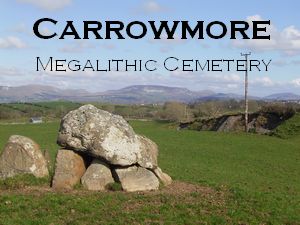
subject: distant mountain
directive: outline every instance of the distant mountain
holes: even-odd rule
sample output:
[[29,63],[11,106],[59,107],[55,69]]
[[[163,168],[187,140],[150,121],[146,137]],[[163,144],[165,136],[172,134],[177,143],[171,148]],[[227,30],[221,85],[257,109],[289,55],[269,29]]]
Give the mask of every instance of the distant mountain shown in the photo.
[[49,86],[41,85],[23,85],[25,86],[14,87],[0,86],[0,101],[1,103],[8,102],[26,102],[47,101],[51,101],[63,99],[67,100],[73,97],[75,97],[88,94],[88,92],[84,90],[65,90]]
[[273,94],[265,97],[264,99],[269,100],[283,101],[292,100],[300,100],[300,95],[297,95],[293,93],[276,93],[278,94]]
[[213,94],[208,96],[201,97],[197,100],[201,101],[216,100],[220,100],[233,99],[240,100],[244,98],[242,95],[233,94],[231,93],[227,94],[223,93],[215,93],[217,94]]
[[186,88],[172,87],[153,85],[134,85],[136,86],[131,86],[123,88],[119,90],[113,90],[104,92],[97,95],[93,95],[89,98],[96,99],[99,101],[117,103],[163,103],[167,101],[171,101],[188,102],[198,99],[200,97],[208,96],[214,94],[214,92],[206,90],[207,91],[194,92],[187,89]]
[[[240,95],[232,93],[217,93],[207,96],[201,97],[197,100],[200,101],[205,101],[220,100],[227,100],[231,99],[238,100],[244,100],[244,95]],[[248,96],[248,99],[254,100],[258,100],[261,99],[261,98],[253,96]]]
[[[226,100],[231,99],[242,100],[245,96],[229,93],[216,93],[210,90],[198,91],[192,91],[186,88],[162,86],[156,85],[136,85],[127,87],[117,90],[111,90],[103,92],[93,93],[84,90],[72,89],[61,89],[49,86],[41,85],[23,85],[25,86],[14,87],[0,86],[0,103],[17,102],[30,102],[47,101],[64,100],[84,102],[103,102],[119,104],[139,104],[162,103],[169,101],[192,102],[214,100]],[[276,94],[261,98],[264,100],[300,100],[300,96],[290,93],[283,93],[281,94]],[[249,99],[261,99],[253,96],[249,96]]]
[[139,85],[131,86],[117,90],[112,90],[104,92],[92,93],[82,90],[65,90],[49,86],[39,85],[24,85],[26,86],[12,87],[0,86],[0,103],[15,102],[30,102],[45,101],[66,100],[87,102],[88,101],[105,102],[122,104],[151,103],[163,103],[167,101],[172,101],[189,102],[205,96],[213,95],[215,93],[209,90],[205,91],[194,92],[185,88],[149,85]]

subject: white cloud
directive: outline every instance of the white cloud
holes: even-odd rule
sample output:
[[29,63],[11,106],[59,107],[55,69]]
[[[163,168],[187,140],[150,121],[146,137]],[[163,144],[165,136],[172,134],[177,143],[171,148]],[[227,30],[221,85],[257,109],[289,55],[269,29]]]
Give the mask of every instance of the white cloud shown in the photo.
[[270,87],[275,85],[275,82],[272,81],[271,78],[267,77],[262,77],[260,78],[256,78],[252,81],[249,82],[252,83],[254,85],[259,85],[265,87]]
[[153,0],[148,0],[148,1],[144,3],[141,7],[142,11],[148,13],[153,13],[162,12],[166,10],[166,8],[160,5],[160,4]]
[[181,81],[188,80],[192,81],[192,83],[196,83],[199,82],[203,84],[215,84],[217,83],[221,85],[219,86],[223,86],[224,84],[229,85],[235,85],[242,84],[243,80],[241,79],[240,75],[234,73],[228,74],[218,73],[214,73],[206,72],[208,73],[201,72],[197,72],[177,71],[174,71],[170,72],[171,79],[172,78],[180,79]]
[[198,73],[193,72],[183,71],[176,70],[171,72],[170,73],[171,78],[182,79],[182,80],[186,79],[191,80],[195,80],[201,75],[199,71]]
[[227,88],[230,89],[235,89],[239,88],[238,84],[227,84]]
[[13,49],[11,48],[22,49],[28,47],[26,43],[25,43],[20,39],[17,37],[11,36],[9,36],[5,38],[0,38],[0,49]]
[[[271,40],[263,40],[248,39],[250,40],[239,39],[233,40],[231,44],[233,47],[242,48],[246,48],[255,51],[278,51],[285,55],[289,55],[290,56],[300,54],[300,30],[296,28],[296,27],[292,25],[285,28],[281,31],[277,29],[273,24],[267,27],[267,34],[271,36]],[[264,20],[260,15],[258,15],[247,17],[247,21],[251,24],[252,21]]]
[[135,13],[142,14],[140,13],[144,14],[159,13],[164,12],[168,10],[169,9],[165,7],[160,4],[155,0],[143,0],[141,4],[134,10]]
[[237,74],[230,74],[228,75],[224,75],[223,78],[225,81],[234,82],[240,82],[241,80],[240,76]]
[[63,8],[71,4],[72,2],[72,0],[17,0],[17,2],[23,3],[30,4],[45,10],[52,11],[58,10]]
[[22,74],[22,72],[18,69],[14,67],[4,67],[0,66],[0,72],[1,76],[18,76]]
[[292,80],[291,84],[292,83],[295,87],[300,87],[300,78],[299,78]]

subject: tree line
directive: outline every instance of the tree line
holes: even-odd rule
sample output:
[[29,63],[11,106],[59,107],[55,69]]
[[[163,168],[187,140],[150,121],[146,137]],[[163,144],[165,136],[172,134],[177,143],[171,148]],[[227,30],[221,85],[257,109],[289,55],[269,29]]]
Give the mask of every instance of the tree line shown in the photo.
[[[122,105],[103,103],[91,103],[99,108],[124,117],[128,119],[140,119],[163,120],[178,122],[187,122],[192,121],[197,118],[212,118],[227,114],[244,113],[244,101],[238,101],[233,99],[231,100],[197,102],[189,104],[178,102],[167,102],[163,104],[142,104]],[[75,109],[86,103],[78,103],[59,101],[60,102],[38,103],[12,103],[0,104],[0,120],[18,120],[21,118],[29,119],[31,117],[42,117],[49,120],[58,120],[71,110]],[[269,102],[250,100],[249,103],[249,113],[260,111],[271,112],[281,114],[300,112],[300,104],[283,102]]]

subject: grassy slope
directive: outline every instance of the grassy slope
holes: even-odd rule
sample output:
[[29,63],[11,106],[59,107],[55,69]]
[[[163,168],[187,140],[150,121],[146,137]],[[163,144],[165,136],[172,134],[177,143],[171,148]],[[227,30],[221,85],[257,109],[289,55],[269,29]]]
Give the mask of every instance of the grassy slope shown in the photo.
[[[226,194],[226,204],[214,204],[214,200],[192,193],[185,196],[176,197],[167,195],[146,195],[114,193],[106,194],[101,193],[89,194],[83,197],[70,194],[61,194],[49,193],[42,195],[28,195],[3,193],[0,198],[0,202],[8,202],[8,205],[0,205],[0,224],[17,224],[22,221],[27,224],[50,223],[73,223],[75,219],[79,224],[104,223],[111,224],[124,222],[131,223],[135,221],[158,222],[162,221],[179,224],[191,224],[202,221],[211,224],[236,223],[259,224],[297,224],[300,220],[299,214],[300,186],[299,180],[300,164],[300,139],[298,135],[286,140],[273,137],[254,135],[234,134],[207,132],[185,131],[177,131],[169,128],[170,124],[133,121],[132,124],[136,131],[149,137],[158,143],[160,150],[159,165],[175,179],[209,186],[222,191]],[[55,143],[59,123],[50,123],[37,125],[0,125],[0,147],[2,148],[10,134],[21,134],[31,137],[43,147],[49,149],[54,157],[57,147]],[[127,205],[141,205],[132,209]],[[75,209],[76,215],[70,213],[70,209]]]
[[298,113],[288,120],[285,121],[285,122],[275,129],[274,134],[276,136],[287,139],[288,138],[296,137],[300,135],[300,113]]

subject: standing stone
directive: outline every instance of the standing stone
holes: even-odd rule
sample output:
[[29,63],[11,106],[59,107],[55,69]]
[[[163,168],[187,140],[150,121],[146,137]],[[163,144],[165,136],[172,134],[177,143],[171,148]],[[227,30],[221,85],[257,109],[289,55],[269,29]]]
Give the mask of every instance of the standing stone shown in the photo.
[[87,169],[85,173],[81,179],[81,182],[84,187],[89,190],[99,191],[100,190],[105,190],[106,185],[114,182],[110,169],[107,164],[104,163],[97,159],[95,159]]
[[81,155],[78,154],[71,150],[62,149],[58,151],[56,158],[56,165],[55,172],[52,184],[52,187],[56,189],[72,189],[74,185],[78,184],[83,174],[85,173],[86,169],[84,160]]
[[0,159],[0,178],[12,177],[18,174],[32,174],[36,177],[45,177],[49,175],[47,167],[47,163],[40,149],[39,145],[32,140],[26,137],[17,135],[12,135],[9,139],[1,154]]
[[117,175],[122,187],[124,191],[131,192],[138,191],[142,191],[157,190],[159,187],[159,181],[157,177],[149,170],[141,167],[133,166],[132,167],[116,169],[115,171]]
[[172,182],[172,178],[167,174],[162,171],[161,168],[158,167],[152,171],[155,173],[155,174],[159,179],[165,186],[170,185]]
[[137,164],[146,168],[157,168],[157,156],[158,152],[156,144],[146,138],[136,134],[126,120],[121,117],[99,109],[91,105],[85,105],[77,109],[68,113],[62,120],[57,142],[60,146],[89,154],[96,157],[105,159],[108,163],[114,165],[127,166]]

